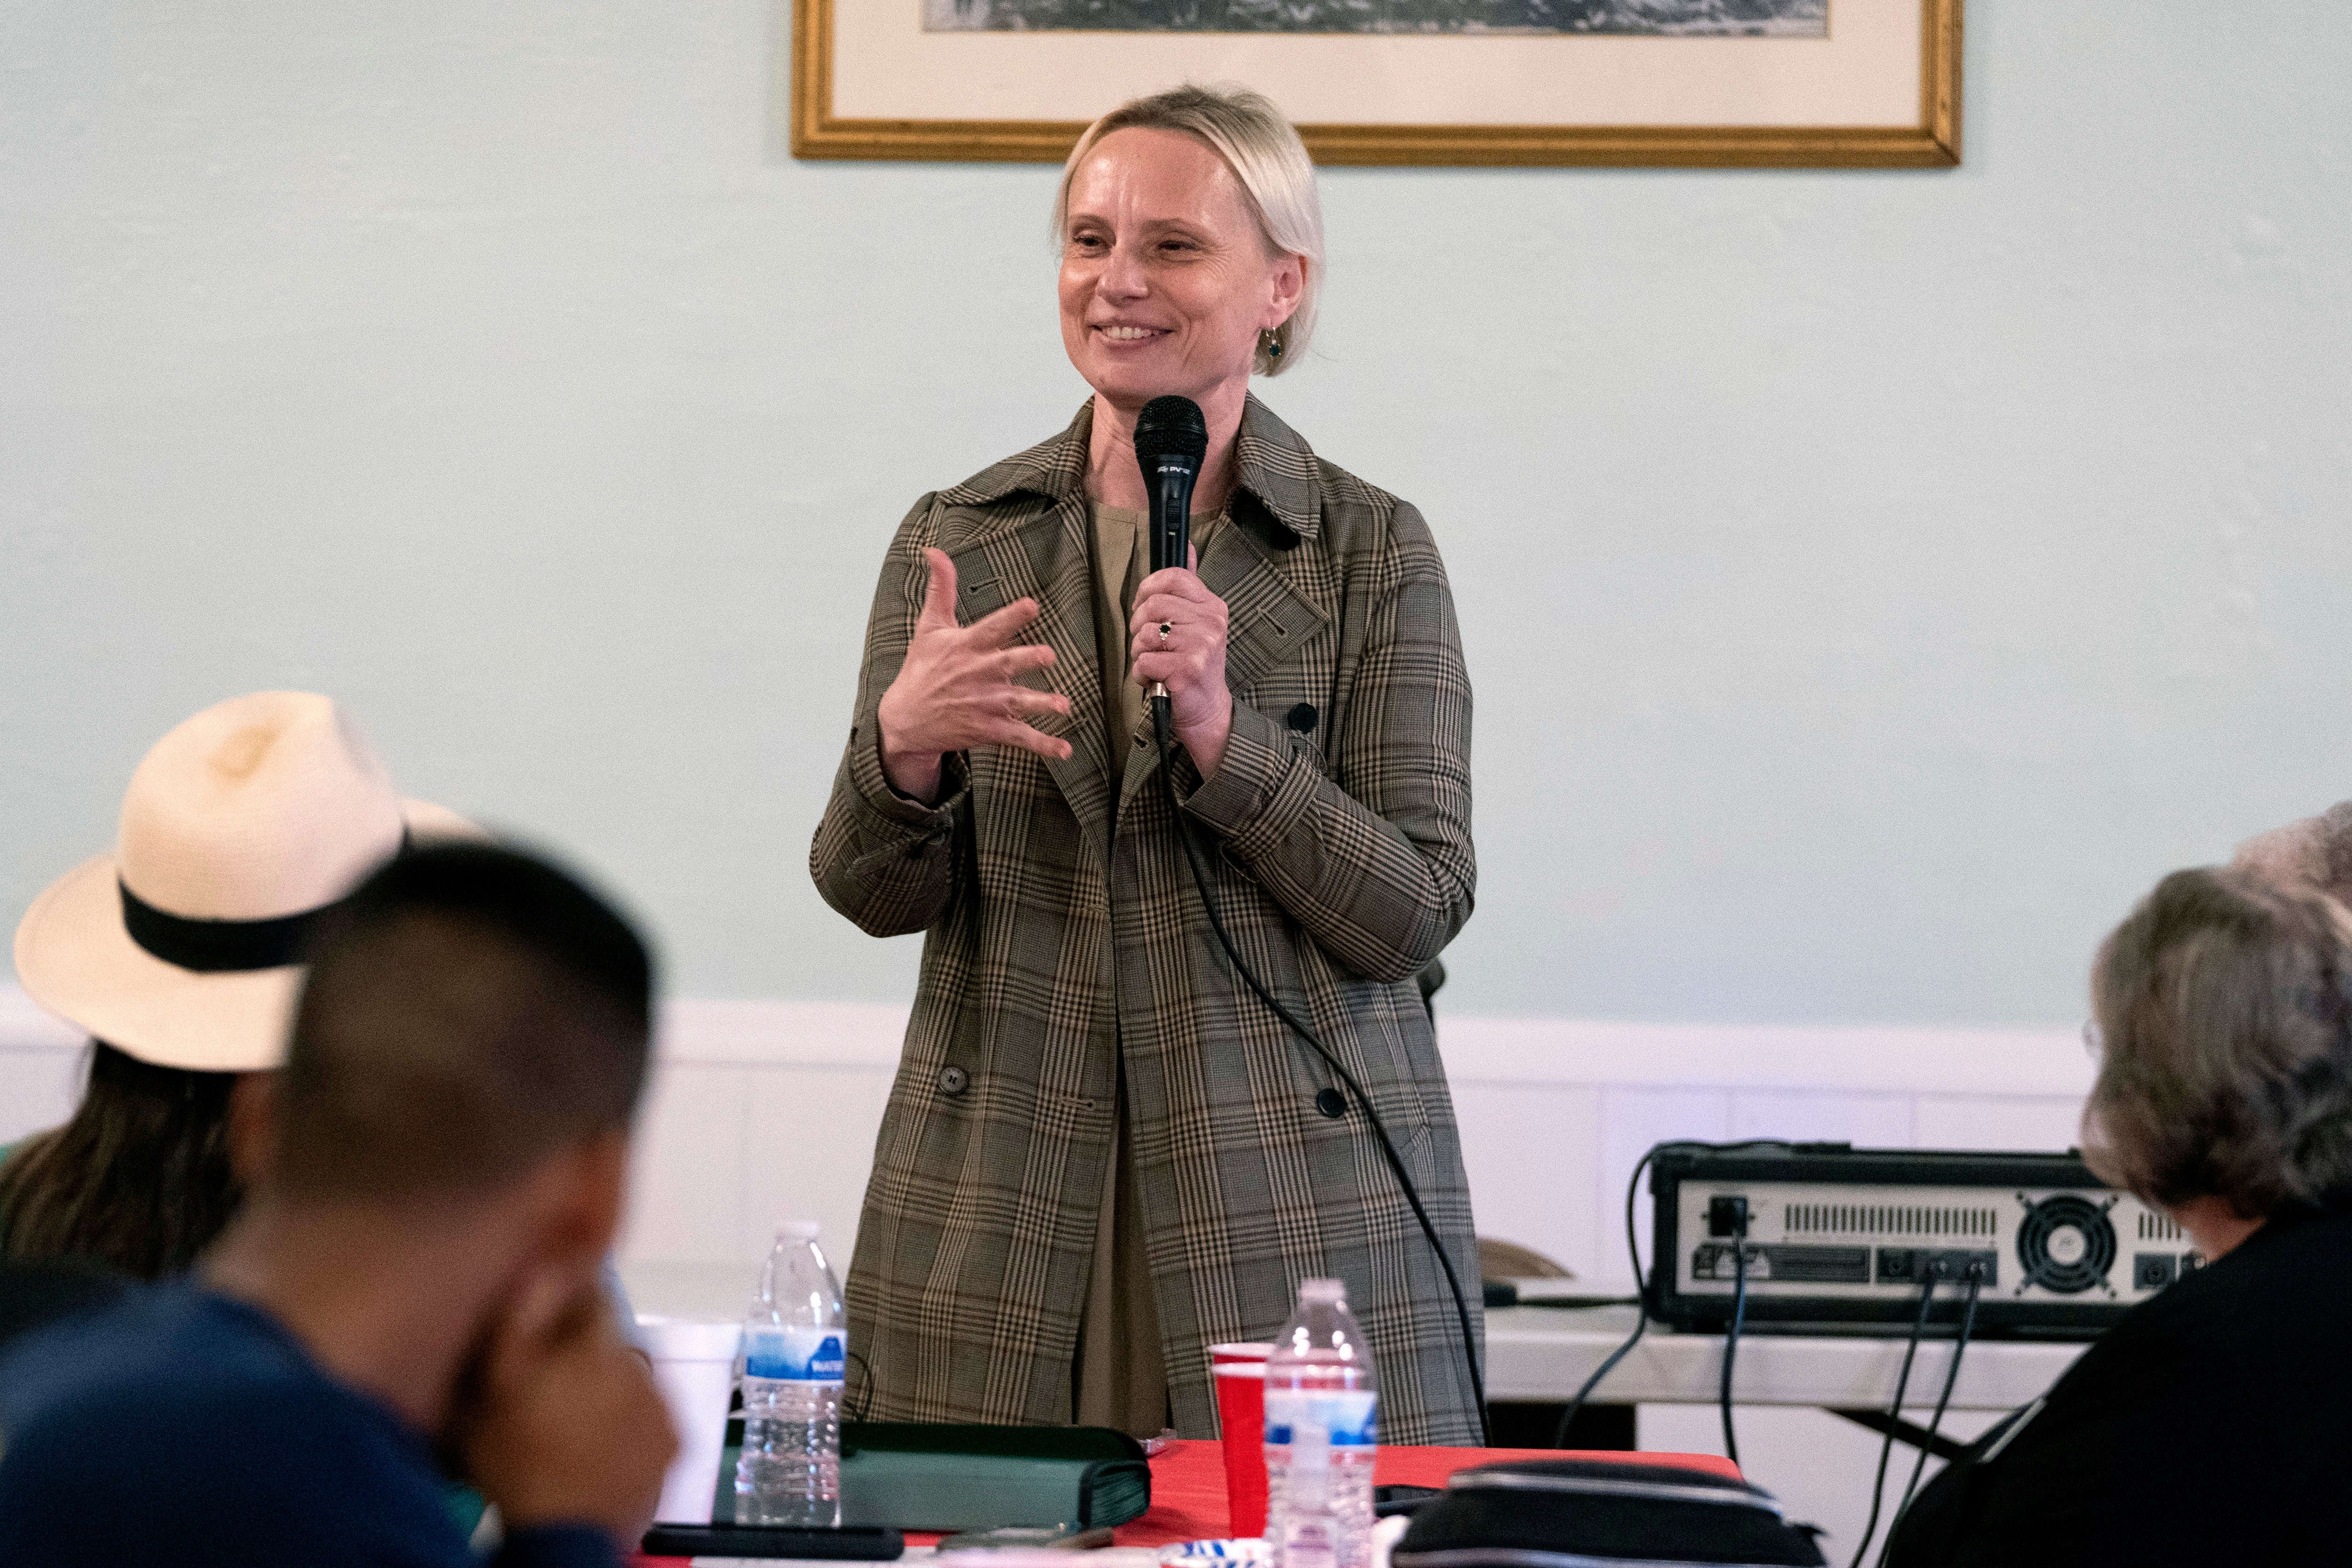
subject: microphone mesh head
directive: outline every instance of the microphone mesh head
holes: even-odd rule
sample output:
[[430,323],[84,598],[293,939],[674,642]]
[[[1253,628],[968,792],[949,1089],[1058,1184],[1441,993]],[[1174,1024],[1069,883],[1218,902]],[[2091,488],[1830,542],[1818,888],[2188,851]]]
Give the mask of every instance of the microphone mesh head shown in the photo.
[[1135,432],[1135,445],[1139,462],[1148,470],[1163,457],[1189,458],[1195,466],[1204,459],[1208,442],[1204,418],[1196,402],[1181,396],[1171,395],[1152,399],[1139,413]]

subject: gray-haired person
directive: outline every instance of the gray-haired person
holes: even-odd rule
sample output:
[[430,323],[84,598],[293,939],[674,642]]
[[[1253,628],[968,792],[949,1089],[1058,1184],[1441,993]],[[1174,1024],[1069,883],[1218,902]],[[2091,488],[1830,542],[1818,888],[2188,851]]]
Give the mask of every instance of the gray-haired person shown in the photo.
[[2312,886],[2352,906],[2352,800],[2337,803],[2317,816],[2302,819],[2252,838],[2238,847],[2231,864],[2276,882],[2299,883]]
[[[1210,866],[1210,893],[1252,967],[1367,1090],[1463,1281],[1474,1342],[1479,1305],[1468,1189],[1433,1029],[1415,980],[1470,915],[1475,874],[1470,831],[1470,693],[1444,564],[1418,511],[1322,458],[1249,392],[1251,375],[1285,373],[1307,350],[1324,267],[1315,172],[1294,129],[1257,94],[1187,88],[1133,101],[1092,125],[1069,158],[1054,211],[1063,347],[1094,392],[1064,434],[915,504],[887,550],[871,616],[851,735],[811,857],[825,900],[873,935],[926,932],[921,979],[878,1144],[847,1287],[854,1343],[871,1365],[877,1418],[1095,1423],[1205,1437],[1216,1430],[1206,1346],[1272,1336],[1308,1276],[1344,1278],[1380,1370],[1384,1441],[1475,1442],[1479,1419],[1449,1286],[1360,1109],[1226,961],[1192,883],[1142,695],[1154,682],[1170,688],[1175,744],[1167,781]],[[1168,393],[1199,404],[1209,435],[1194,500],[1198,568],[1150,572],[1134,425],[1146,402]]]
[[2179,872],[2166,878],[2104,945],[2091,986],[2099,1071],[2084,1113],[2084,1153],[2103,1177],[2167,1209],[2192,1239],[2205,1264],[2125,1315],[2036,1403],[1997,1427],[1923,1491],[1892,1543],[1895,1568],[2012,1568],[2096,1563],[2158,1568],[2343,1560],[2342,1481],[2352,1463],[2352,1337],[2344,1331],[2352,1299],[2352,913],[2305,880],[2237,867]]

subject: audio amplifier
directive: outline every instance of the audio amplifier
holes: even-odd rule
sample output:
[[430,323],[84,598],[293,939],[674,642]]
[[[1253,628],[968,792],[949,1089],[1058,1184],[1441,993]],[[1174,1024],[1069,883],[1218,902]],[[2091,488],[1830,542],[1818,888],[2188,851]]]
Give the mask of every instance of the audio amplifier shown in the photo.
[[1867,1332],[1871,1323],[1906,1329],[1916,1317],[1922,1290],[1936,1282],[1930,1322],[1957,1322],[1973,1272],[1979,1292],[1975,1332],[1981,1334],[2088,1339],[2203,1260],[2169,1215],[2099,1182],[2077,1155],[1859,1150],[1843,1144],[1707,1145],[1662,1145],[1652,1156],[1654,1238],[1651,1312],[1675,1327],[1718,1333],[1730,1322],[1745,1261],[1745,1326],[1756,1332]]

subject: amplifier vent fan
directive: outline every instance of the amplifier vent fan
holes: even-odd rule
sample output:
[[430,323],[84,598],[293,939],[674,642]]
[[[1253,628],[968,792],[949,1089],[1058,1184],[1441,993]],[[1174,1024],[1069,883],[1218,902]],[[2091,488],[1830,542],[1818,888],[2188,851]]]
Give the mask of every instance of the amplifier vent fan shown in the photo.
[[2167,1215],[2144,1210],[2138,1215],[2137,1225],[2138,1239],[2142,1241],[2172,1241],[2181,1239],[2184,1234],[2179,1226]]
[[1783,1218],[1784,1234],[1856,1234],[1990,1238],[1999,1233],[1998,1211],[1990,1207],[1816,1204],[1784,1204]]

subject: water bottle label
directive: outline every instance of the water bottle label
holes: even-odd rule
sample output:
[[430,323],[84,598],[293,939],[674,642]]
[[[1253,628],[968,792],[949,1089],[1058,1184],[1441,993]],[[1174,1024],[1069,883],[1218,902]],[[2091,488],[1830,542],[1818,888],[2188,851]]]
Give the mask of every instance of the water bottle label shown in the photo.
[[844,1380],[845,1358],[842,1338],[838,1330],[793,1326],[764,1326],[750,1331],[744,1370],[748,1375],[768,1379],[838,1384]]
[[1311,1418],[1326,1427],[1332,1448],[1377,1446],[1374,1391],[1268,1389],[1265,1396],[1265,1441],[1270,1444],[1289,1444],[1295,1427]]

